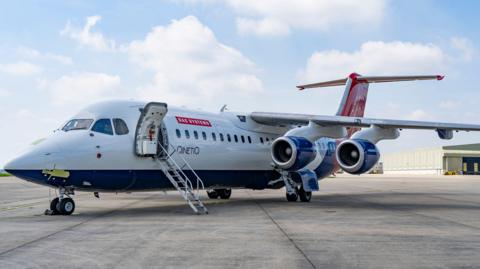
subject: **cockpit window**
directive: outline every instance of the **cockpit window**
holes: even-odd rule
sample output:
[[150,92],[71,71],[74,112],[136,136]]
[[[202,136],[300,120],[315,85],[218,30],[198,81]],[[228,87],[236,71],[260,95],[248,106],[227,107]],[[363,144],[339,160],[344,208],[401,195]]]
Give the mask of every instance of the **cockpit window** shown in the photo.
[[68,121],[62,129],[63,131],[80,130],[85,130],[89,128],[93,122],[93,119],[73,119],[69,121]]
[[124,135],[129,133],[129,130],[126,123],[122,119],[114,118],[113,121],[114,126],[116,135]]
[[96,132],[102,133],[110,135],[113,135],[113,130],[112,125],[110,119],[100,119],[96,121],[91,130],[91,131]]

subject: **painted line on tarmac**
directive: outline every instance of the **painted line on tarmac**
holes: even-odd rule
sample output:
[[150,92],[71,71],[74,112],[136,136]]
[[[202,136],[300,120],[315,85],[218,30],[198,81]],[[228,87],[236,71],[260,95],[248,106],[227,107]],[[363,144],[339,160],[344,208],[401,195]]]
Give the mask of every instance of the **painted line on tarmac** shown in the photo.
[[[467,228],[475,230],[480,230],[480,227],[475,226],[466,224],[452,220],[439,217],[420,213],[415,211],[417,209],[410,207],[397,207],[391,204],[385,204],[377,202],[373,202],[369,201],[359,198],[354,198],[347,194],[338,194],[338,196],[342,196],[353,201],[359,202],[364,204],[369,205],[374,209],[381,210],[386,210],[393,211],[402,212],[423,217],[445,222],[453,224]],[[433,197],[434,198],[441,198],[439,197]],[[424,196],[430,196],[429,194]]]
[[[407,212],[411,214],[424,217],[438,220],[447,222],[468,228],[476,230],[480,230],[480,227],[470,225],[452,220],[420,213],[414,211],[414,208],[405,208],[391,207],[390,210],[394,210],[398,211]],[[472,204],[478,207],[479,203],[470,201],[454,199],[441,196],[441,195],[433,193],[429,194],[424,194],[424,196],[438,199],[463,203]],[[361,202],[372,205],[378,208],[385,209],[389,205],[376,202],[365,201],[360,198],[354,198],[350,196],[342,194],[338,194],[342,196],[348,197],[352,200]],[[366,189],[381,193],[383,192],[387,195],[384,191],[370,187],[366,187]],[[390,189],[389,193],[398,193],[396,194],[406,193],[405,191],[391,190]],[[414,194],[416,193],[411,193]]]
[[35,206],[44,203],[42,202],[36,202],[37,203],[20,204],[22,205],[12,206],[4,207],[0,208],[0,213],[13,210],[18,209],[26,208]]
[[105,217],[118,211],[129,207],[144,201],[156,195],[157,194],[152,195],[144,198],[128,204],[124,206],[120,207],[96,216],[90,218],[73,225],[64,228],[30,241],[26,242],[15,247],[9,249],[2,252],[0,252],[0,257],[4,256],[14,251],[35,243],[39,242],[66,231],[74,229],[82,225],[100,218]]
[[[0,213],[4,213],[8,211],[16,210],[17,209],[21,209],[25,208],[32,207],[43,204],[46,202],[48,203],[47,206],[48,207],[51,200],[51,198],[47,197],[43,198],[41,198],[29,199],[11,202],[5,203],[1,205],[0,209]],[[83,197],[87,196],[87,194],[77,194],[76,197]],[[30,201],[34,201],[37,200],[37,202],[32,202],[23,204],[19,204],[17,203],[25,202]],[[14,205],[12,205],[10,204],[14,204]]]
[[[255,198],[254,202],[265,214],[272,222],[277,228],[290,242],[300,253],[311,266],[312,268],[317,269],[315,265],[295,242],[280,225],[270,214]],[[246,193],[252,198],[253,198],[249,191]]]

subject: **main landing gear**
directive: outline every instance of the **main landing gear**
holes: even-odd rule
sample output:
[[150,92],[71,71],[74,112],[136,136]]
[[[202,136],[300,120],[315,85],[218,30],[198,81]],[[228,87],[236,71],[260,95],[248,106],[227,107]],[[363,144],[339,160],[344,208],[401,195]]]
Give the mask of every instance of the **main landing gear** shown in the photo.
[[301,188],[294,188],[294,192],[289,193],[287,190],[286,195],[286,197],[287,201],[292,202],[296,202],[300,197],[300,201],[303,202],[310,202],[312,197],[312,192],[308,192],[303,189],[303,187],[299,187]]
[[207,191],[207,194],[210,199],[219,199],[217,198],[224,199],[228,199],[231,197],[232,191],[231,189],[213,189],[215,190],[211,190]]
[[298,188],[297,186],[298,184],[293,181],[289,175],[288,172],[281,171],[282,179],[284,180],[286,192],[286,198],[288,202],[296,202],[299,197],[301,202],[310,202],[312,197],[312,192],[310,191],[306,191],[304,190],[302,184]]
[[59,196],[53,199],[50,203],[50,208],[45,211],[45,215],[70,215],[74,212],[75,208],[75,204],[73,199],[69,196],[74,194],[74,193],[73,189],[69,189],[61,188],[59,190]]

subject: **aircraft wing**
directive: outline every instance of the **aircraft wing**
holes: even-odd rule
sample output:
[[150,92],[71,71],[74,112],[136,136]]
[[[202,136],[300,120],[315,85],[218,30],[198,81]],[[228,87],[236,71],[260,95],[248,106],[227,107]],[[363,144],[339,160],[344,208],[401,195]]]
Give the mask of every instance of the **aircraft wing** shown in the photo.
[[480,131],[480,125],[453,123],[427,122],[421,121],[394,120],[386,119],[379,119],[355,117],[335,116],[310,115],[306,114],[275,113],[260,112],[253,112],[250,116],[255,121],[261,124],[274,126],[299,125],[307,125],[310,121],[322,126],[361,127],[359,128],[375,126],[384,128],[411,129],[438,130],[461,131]]

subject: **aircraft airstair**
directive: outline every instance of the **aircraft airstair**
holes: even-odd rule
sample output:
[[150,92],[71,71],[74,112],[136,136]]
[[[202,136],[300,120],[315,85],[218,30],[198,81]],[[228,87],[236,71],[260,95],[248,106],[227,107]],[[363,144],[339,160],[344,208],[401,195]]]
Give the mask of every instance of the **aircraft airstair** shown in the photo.
[[[196,214],[209,214],[207,209],[200,199],[199,195],[201,190],[204,190],[204,186],[203,182],[197,174],[188,163],[181,155],[177,155],[183,164],[180,166],[178,162],[172,157],[176,152],[175,148],[171,153],[165,154],[159,154],[156,159],[165,175],[179,192],[187,203]],[[185,171],[193,176],[193,181],[188,177]],[[161,145],[159,145],[164,153],[168,151]],[[173,149],[173,146],[169,147]]]
[[[204,191],[204,186],[203,182],[181,154],[177,154],[175,147],[169,143],[166,129],[164,124],[163,119],[168,111],[167,103],[150,102],[144,108],[140,109],[141,113],[137,126],[135,136],[135,152],[137,156],[147,158],[153,158],[159,165],[165,175],[182,196],[195,213],[200,214],[208,214],[208,210],[199,198],[200,191]],[[172,153],[167,150],[172,148]]]

